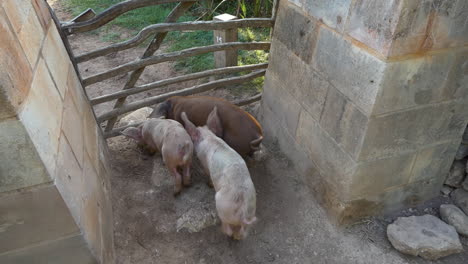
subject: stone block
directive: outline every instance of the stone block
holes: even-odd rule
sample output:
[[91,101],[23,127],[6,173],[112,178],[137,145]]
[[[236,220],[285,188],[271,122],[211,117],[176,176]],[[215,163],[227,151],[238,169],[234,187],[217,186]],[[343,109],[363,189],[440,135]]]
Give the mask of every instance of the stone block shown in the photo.
[[71,67],[71,63],[67,52],[65,48],[61,38],[55,26],[50,26],[46,38],[43,45],[42,53],[45,60],[58,89],[63,99],[64,98],[67,87],[68,72]]
[[[10,26],[5,13],[4,10],[0,9],[0,35],[2,36],[0,39],[0,68],[3,69],[0,73],[0,93],[4,94],[0,96],[4,99],[0,99],[3,105],[10,103],[13,108],[16,109],[22,104],[27,96],[31,86],[32,72],[28,61],[15,35],[14,31]],[[2,107],[0,114],[0,118],[7,116],[11,116],[13,111],[10,108],[9,114],[2,111],[6,110]]]
[[108,148],[106,139],[104,139],[102,130],[100,129],[98,129],[98,140],[99,158],[100,162],[104,165],[104,167],[108,173],[108,174],[112,173],[112,171],[109,162],[108,157],[110,157],[110,152]]
[[330,86],[326,100],[325,106],[320,121],[320,125],[335,141],[355,159],[356,159],[360,151],[367,128],[368,119],[365,115],[337,90]]
[[384,75],[385,67],[386,63],[378,59],[366,51],[361,49],[342,37],[342,36],[321,26],[316,50],[312,59],[312,67],[316,70],[323,76],[337,89],[348,98],[364,113],[369,117],[376,99],[381,81]]
[[380,159],[362,163],[359,164],[354,174],[348,177],[352,177],[352,183],[350,189],[350,194],[348,200],[352,200],[371,195],[377,195],[390,188],[404,185],[409,181],[413,164],[416,157],[416,152],[408,154],[384,159]]
[[50,186],[25,192],[15,193],[10,195],[4,196],[0,200],[0,218],[2,221],[2,233],[0,237],[0,254],[13,250],[33,245],[39,242],[50,240],[55,240],[60,238],[78,234],[80,232],[55,186]]
[[81,227],[81,215],[82,195],[85,191],[85,188],[83,176],[83,171],[78,162],[75,156],[65,135],[62,133],[60,140],[59,151],[56,168],[55,183],[77,224]]
[[14,108],[8,99],[6,93],[0,85],[0,105],[2,106],[0,109],[0,121],[6,119],[12,118],[16,116],[16,112]]
[[44,61],[40,59],[32,81],[31,90],[27,99],[19,116],[30,136],[42,160],[50,175],[54,175],[59,140],[62,115],[62,103],[61,98],[48,72]]
[[350,8],[349,20],[346,26],[346,31],[349,35],[386,56],[390,55],[392,40],[397,34],[398,25],[401,11],[405,2],[413,6],[412,9],[407,9],[408,15],[411,15],[414,20],[414,24],[419,27],[413,28],[411,27],[407,29],[421,33],[424,29],[420,27],[426,19],[422,16],[413,16],[414,9],[419,1],[408,1],[396,0],[382,1],[362,0],[360,1],[356,1]]
[[447,85],[453,90],[455,91],[454,96],[456,98],[468,98],[468,47],[465,47],[456,52],[455,53],[455,61],[452,66],[448,77],[448,81]]
[[319,120],[325,102],[325,98],[329,87],[328,81],[316,72],[308,65],[304,63],[301,59],[290,52],[285,45],[280,42],[275,42],[274,52],[271,57],[271,61],[269,70],[280,80],[282,80],[281,84],[283,89],[287,89],[296,100],[317,120]]
[[11,119],[0,122],[0,192],[8,191],[36,185],[52,181],[46,170],[30,138],[22,124],[17,119]]
[[444,143],[419,150],[413,167],[412,174],[410,178],[410,182],[414,182],[419,181],[428,180],[440,177],[444,178],[447,174],[450,168],[455,153],[458,140],[457,141]]
[[330,27],[342,31],[346,22],[351,0],[304,0],[304,8],[307,13],[319,20]]
[[18,38],[32,68],[36,65],[36,62],[39,55],[42,44],[45,34],[42,28],[38,18],[35,12],[31,9],[26,20],[24,22],[18,34],[17,33]]
[[310,158],[315,163],[321,174],[327,177],[327,182],[330,182],[336,185],[338,189],[334,191],[340,194],[346,194],[351,184],[351,179],[350,177],[355,169],[356,164],[350,156],[320,127],[319,123],[310,116],[307,111],[302,110],[300,116],[299,123],[296,135],[296,142],[304,148]]
[[82,166],[83,159],[84,147],[83,141],[84,137],[83,117],[79,113],[79,112],[72,99],[72,97],[67,94],[64,103],[63,117],[62,124],[62,130],[64,134],[67,138],[79,164]]
[[[111,197],[111,189],[110,176],[110,172],[108,172],[102,162],[100,160],[99,164],[99,168],[97,169],[103,192],[103,195],[108,199],[112,198]],[[110,209],[112,210],[112,206]],[[103,208],[105,208],[104,205]]]
[[31,12],[33,7],[30,1],[5,0],[3,0],[1,4],[3,7],[16,33],[19,33],[26,22]]
[[281,42],[293,53],[307,63],[309,63],[313,53],[316,41],[318,29],[318,25],[297,8],[289,5],[279,5],[278,12],[276,20],[273,37],[273,44],[277,39]]
[[270,109],[283,126],[288,129],[288,131],[291,135],[295,135],[301,108],[300,104],[294,99],[288,91],[286,86],[283,81],[277,80],[272,74],[268,74],[265,79],[264,90],[264,102]]
[[100,219],[102,218],[101,211],[100,198],[102,190],[97,173],[91,162],[89,157],[86,155],[84,159],[84,165],[82,179],[83,177],[84,191],[82,194],[81,221],[81,228],[85,239],[89,244],[94,256],[100,259],[101,253],[101,232]]
[[70,66],[68,72],[66,87],[68,87],[68,91],[69,95],[71,95],[74,102],[80,115],[82,115],[85,109],[87,109],[91,107],[87,96],[85,91],[82,86],[75,71],[73,66]]
[[48,26],[52,23],[52,19],[48,6],[47,2],[43,0],[32,0],[32,4],[41,24],[42,28],[43,28],[44,32],[47,32]]
[[429,18],[434,11],[436,14],[433,20],[434,21],[430,35],[433,49],[437,49],[455,47],[463,47],[468,41],[468,18],[466,15],[468,12],[468,2],[463,0],[454,1],[446,0],[441,2],[433,0],[432,9],[429,13]]
[[276,139],[277,133],[276,129],[279,124],[277,118],[273,113],[270,106],[264,101],[265,99],[265,89],[264,92],[262,96],[260,109],[259,113],[258,118],[257,118],[261,125],[264,132],[265,141],[272,142]]
[[360,156],[360,160],[370,159],[387,156],[392,156],[407,151],[413,151],[422,148],[426,145],[447,140],[461,138],[464,129],[466,125],[467,108],[463,100],[461,101],[451,101],[420,108],[412,109],[402,112],[398,112],[374,117],[370,120]]
[[[98,263],[91,253],[81,235],[78,235],[66,238],[42,244],[18,251],[10,252],[0,256],[0,262],[4,264],[61,264],[65,263],[72,264],[96,264]],[[113,262],[105,262],[109,264]]]
[[[290,75],[292,71],[291,66],[292,65],[291,61],[300,60],[297,56],[292,53],[284,44],[279,41],[273,40],[272,43],[269,58],[269,62],[266,75],[273,74],[277,79],[282,80],[290,80]],[[302,65],[305,66],[305,63]],[[295,57],[297,58],[290,58]]]
[[351,8],[349,21],[346,31],[354,38],[379,52],[386,57],[405,55],[405,54],[422,52],[433,49],[462,46],[468,41],[468,28],[466,14],[468,7],[468,2],[461,0],[426,0],[404,1],[400,0],[380,1],[365,0],[357,1]]
[[392,213],[403,208],[414,206],[429,199],[436,197],[439,193],[443,180],[437,179],[430,180],[415,182],[402,186],[393,188],[377,194],[371,195],[347,202],[343,202],[342,210],[337,213],[338,222],[342,224],[346,224],[354,222],[364,217],[381,214]]
[[108,176],[109,176],[102,166],[100,166],[99,175],[101,179],[102,190],[103,190],[100,194],[100,201],[101,215],[100,219],[101,235],[101,263],[114,263],[115,254],[114,245],[114,226],[112,205],[111,198],[110,188],[110,184]]
[[448,79],[451,68],[456,59],[455,53],[449,53],[445,52],[406,60],[393,62],[388,63],[381,86],[381,91],[374,108],[374,113],[376,115],[437,102],[447,101],[454,98],[456,89],[455,85],[448,85],[452,81]]
[[82,107],[83,115],[82,114],[83,123],[82,128],[83,126],[84,138],[84,147],[85,151],[90,157],[93,163],[95,168],[99,168],[99,157],[98,134],[98,127],[95,119],[91,109],[88,105]]

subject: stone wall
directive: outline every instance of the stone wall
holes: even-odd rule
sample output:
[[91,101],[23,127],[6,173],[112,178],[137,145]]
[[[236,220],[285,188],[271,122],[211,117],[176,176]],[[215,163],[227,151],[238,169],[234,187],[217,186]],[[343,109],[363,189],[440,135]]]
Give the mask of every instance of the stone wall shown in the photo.
[[92,263],[88,248],[100,263],[114,263],[112,208],[110,198],[109,166],[107,160],[107,146],[95,119],[94,114],[69,58],[45,0],[5,0],[0,2],[0,189],[0,262],[5,263],[25,261],[51,253],[58,259],[65,253],[76,252],[65,258],[74,263]]
[[317,197],[339,223],[347,223],[365,216],[387,212],[418,203],[437,195],[452,162],[468,119],[467,95],[468,91],[468,2],[463,0],[358,0],[281,0],[273,35],[269,67],[267,71],[262,102],[261,120],[269,137],[278,140],[280,146],[304,176]]

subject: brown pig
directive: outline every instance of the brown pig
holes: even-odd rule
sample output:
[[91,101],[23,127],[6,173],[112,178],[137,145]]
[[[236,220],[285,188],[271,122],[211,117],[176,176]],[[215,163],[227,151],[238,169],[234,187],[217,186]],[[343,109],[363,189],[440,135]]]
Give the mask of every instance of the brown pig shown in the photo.
[[[189,186],[191,181],[190,170],[193,152],[193,144],[190,137],[182,125],[178,121],[156,118],[151,118],[136,128],[132,127],[125,129],[121,134],[134,139],[139,143],[148,147],[152,150],[161,152],[163,160],[169,171],[174,176],[175,182],[174,195],[179,194],[182,188],[182,182],[184,186]],[[183,178],[180,173],[179,170],[183,172]]]
[[159,105],[149,117],[157,117],[164,116],[164,117],[182,122],[181,113],[186,112],[188,119],[192,121],[196,126],[202,126],[206,124],[207,117],[214,107],[216,106],[218,110],[218,114],[221,124],[221,129],[215,134],[222,138],[226,143],[243,157],[252,155],[255,151],[260,149],[260,144],[263,138],[262,129],[260,125],[255,118],[245,111],[225,100],[213,97],[205,96],[174,96]]
[[188,119],[186,113],[182,112],[181,116],[187,131],[192,139],[197,156],[205,170],[210,176],[213,185],[216,192],[215,199],[217,212],[222,224],[222,229],[224,233],[238,240],[244,238],[247,234],[247,228],[256,221],[256,194],[255,189],[245,162],[239,154],[230,147],[220,138],[214,134],[221,128],[221,122],[217,114],[217,107],[214,107],[213,111],[209,114],[206,126],[201,127],[197,127]]

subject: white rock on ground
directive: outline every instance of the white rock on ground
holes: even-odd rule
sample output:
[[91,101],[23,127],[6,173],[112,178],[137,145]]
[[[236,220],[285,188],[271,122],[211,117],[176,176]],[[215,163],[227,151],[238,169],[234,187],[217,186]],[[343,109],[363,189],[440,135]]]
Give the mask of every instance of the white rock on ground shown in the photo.
[[149,107],[144,107],[135,111],[134,111],[120,119],[118,126],[119,127],[121,127],[136,123],[142,122],[148,119],[148,115],[149,116],[153,110],[153,109]]
[[454,205],[450,204],[444,204],[440,206],[440,213],[442,220],[443,220],[448,224],[454,227],[458,233],[464,236],[468,236],[468,217],[461,209]]
[[468,215],[468,191],[466,191],[462,189],[457,189],[451,193],[451,197],[453,198],[455,205],[457,205],[464,213]]
[[451,167],[444,184],[449,186],[456,187],[456,188],[460,187],[465,175],[466,166],[466,162],[458,160],[455,160]]
[[387,226],[387,236],[393,246],[400,252],[416,256],[420,256],[429,260],[433,260],[453,254],[462,252],[463,250],[462,246],[455,228],[447,224],[435,216],[429,214],[421,216],[399,217],[395,222]]

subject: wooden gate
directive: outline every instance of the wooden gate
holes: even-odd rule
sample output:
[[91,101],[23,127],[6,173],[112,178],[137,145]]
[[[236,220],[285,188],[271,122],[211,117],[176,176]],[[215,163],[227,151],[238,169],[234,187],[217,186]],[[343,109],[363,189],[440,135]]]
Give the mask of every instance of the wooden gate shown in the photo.
[[[119,135],[125,127],[114,128],[117,118],[121,115],[146,106],[150,106],[161,102],[172,96],[179,95],[190,95],[203,92],[223,86],[242,83],[264,75],[267,67],[268,63],[226,67],[188,74],[137,86],[136,84],[146,66],[211,52],[227,50],[268,50],[271,42],[231,42],[191,48],[174,52],[153,55],[161,45],[168,32],[172,31],[193,30],[219,30],[250,27],[273,27],[277,2],[275,1],[271,18],[259,18],[239,19],[228,21],[203,21],[175,23],[196,1],[190,0],[128,0],[115,5],[95,16],[89,9],[81,14],[80,19],[66,23],[60,23],[55,16],[54,18],[61,28],[61,35],[83,87],[126,73],[130,73],[129,77],[121,91],[89,99],[93,106],[116,99],[113,109],[97,117],[97,122],[101,124],[107,121],[103,134],[107,138]],[[88,31],[94,30],[108,23],[117,17],[133,9],[160,4],[173,3],[178,2],[176,7],[172,10],[163,23],[151,25],[144,28],[134,37],[128,40],[82,54],[75,55],[69,44],[67,36]],[[151,37],[152,39],[143,55],[136,60],[82,79],[78,70],[78,64],[101,56],[135,47]],[[166,93],[156,96],[148,97],[141,100],[125,104],[126,98],[131,95],[177,83],[222,74],[238,73],[240,72],[251,72],[240,76],[229,77],[208,82],[191,87]],[[245,100],[234,102],[238,105],[244,105],[260,100],[261,93]]]

